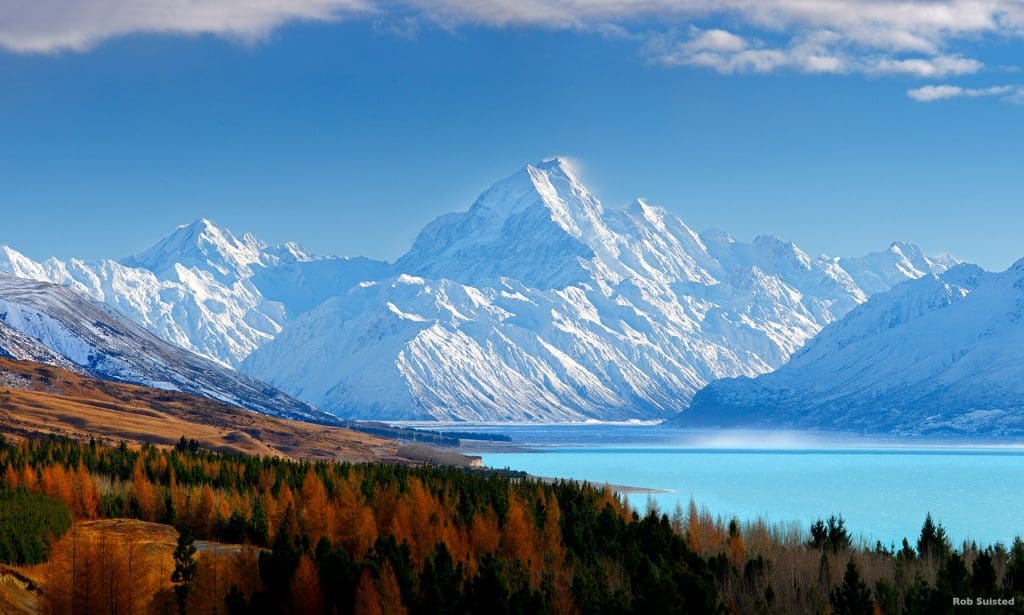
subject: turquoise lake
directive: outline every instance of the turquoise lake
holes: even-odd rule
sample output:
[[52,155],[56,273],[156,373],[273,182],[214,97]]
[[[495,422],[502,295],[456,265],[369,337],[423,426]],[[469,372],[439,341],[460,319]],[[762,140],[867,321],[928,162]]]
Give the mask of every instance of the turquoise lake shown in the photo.
[[[824,443],[791,436],[747,434],[731,439],[726,434],[699,434],[633,425],[510,426],[489,425],[455,428],[503,433],[512,437],[514,447],[479,446],[486,466],[521,470],[537,476],[571,478],[585,481],[669,490],[653,496],[663,511],[670,512],[679,501],[685,506],[691,498],[716,514],[748,520],[760,517],[773,522],[798,523],[805,528],[817,518],[843,514],[852,533],[871,542],[899,543],[905,535],[913,542],[928,511],[945,526],[952,541],[975,540],[981,543],[1009,542],[1018,534],[1024,535],[1024,449],[1013,447],[975,447],[844,441]],[[647,494],[631,494],[631,502],[641,510],[646,504]]]

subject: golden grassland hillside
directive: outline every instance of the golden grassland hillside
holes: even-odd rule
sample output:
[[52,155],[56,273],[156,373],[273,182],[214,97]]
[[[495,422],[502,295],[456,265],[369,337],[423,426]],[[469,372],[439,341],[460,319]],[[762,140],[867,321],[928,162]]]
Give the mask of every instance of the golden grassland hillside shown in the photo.
[[94,379],[55,367],[29,362],[0,358],[0,432],[13,436],[33,434],[51,434],[79,439],[100,438],[109,442],[149,443],[171,447],[183,436],[211,450],[259,455],[278,455],[299,459],[374,461],[394,456],[398,447],[395,441],[339,427],[325,426],[271,417],[192,395]]

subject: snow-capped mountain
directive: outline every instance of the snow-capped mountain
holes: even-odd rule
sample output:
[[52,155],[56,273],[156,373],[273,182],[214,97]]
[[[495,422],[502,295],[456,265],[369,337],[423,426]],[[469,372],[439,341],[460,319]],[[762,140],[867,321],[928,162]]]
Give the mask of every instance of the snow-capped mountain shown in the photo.
[[888,250],[856,259],[811,257],[792,244],[765,235],[745,244],[720,231],[695,232],[678,217],[639,199],[623,209],[606,209],[558,158],[527,166],[484,192],[467,211],[444,215],[425,227],[408,252],[393,265],[364,258],[314,257],[296,244],[269,246],[248,234],[239,237],[205,219],[183,226],[145,250],[120,261],[33,261],[10,248],[0,248],[0,272],[62,285],[117,310],[163,340],[266,381],[295,396],[345,417],[474,420],[553,420],[665,418],[686,407],[693,394],[713,379],[764,374],[783,364],[813,336],[876,293],[902,281],[945,271],[955,259],[927,257],[911,244],[893,244]]
[[155,388],[187,392],[267,414],[300,419],[326,421],[331,418],[310,405],[298,401],[265,384],[174,346],[156,337],[108,306],[91,301],[84,295],[68,287],[0,274],[0,355],[22,360],[30,360],[55,365],[104,379],[139,384]]
[[[820,330],[866,300],[868,294],[836,258],[808,256],[793,244],[762,236],[747,245],[719,232],[695,233],[680,218],[640,200],[623,209],[605,209],[560,159],[526,167],[491,187],[465,212],[444,215],[427,226],[386,278],[368,279],[291,321],[279,335],[249,356],[240,368],[297,396],[345,417],[401,419],[492,420],[559,420],[653,418],[670,416],[686,407],[695,392],[714,379],[741,375],[756,376],[780,366]],[[876,286],[946,270],[948,262],[934,259],[901,269],[882,258],[861,263],[857,274],[867,276],[877,263]]]
[[929,273],[941,272],[958,264],[958,260],[947,255],[931,256],[924,255],[918,246],[904,242],[894,242],[886,251],[869,254],[863,257],[838,259],[839,263],[850,275],[859,287],[870,294],[884,291],[908,279],[914,279],[922,277]]
[[[180,227],[173,233],[141,252],[122,260],[122,264],[128,267],[147,269],[162,278],[172,277],[178,268],[206,271],[221,281],[229,284],[241,278],[249,277],[252,267],[270,259],[264,252],[266,247],[248,232],[240,240],[228,231],[222,230],[205,218],[188,225]],[[306,257],[300,249],[295,258]]]
[[240,238],[204,219],[179,228],[149,248],[122,261],[106,260],[87,262],[77,259],[36,262],[8,247],[0,248],[0,271],[20,277],[64,285],[111,306],[166,341],[228,366],[235,366],[259,346],[274,338],[290,318],[313,307],[317,303],[346,289],[366,276],[376,277],[387,265],[367,259],[316,258],[295,244],[268,246],[247,234]]
[[973,265],[960,265],[938,275],[930,274],[877,294],[840,321],[826,328],[787,364],[769,375],[716,381],[697,394],[691,407],[674,420],[678,425],[763,427],[917,434],[953,434],[1020,435],[1024,428],[1024,274],[1024,259],[1002,273],[988,273]]

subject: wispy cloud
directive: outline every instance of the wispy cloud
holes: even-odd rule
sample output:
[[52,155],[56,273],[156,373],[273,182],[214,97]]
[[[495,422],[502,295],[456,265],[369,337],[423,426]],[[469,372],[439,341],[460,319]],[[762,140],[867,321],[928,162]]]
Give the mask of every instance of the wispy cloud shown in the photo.
[[959,75],[975,73],[983,67],[983,63],[977,60],[958,56],[936,55],[931,57],[898,59],[890,58],[880,58],[870,65],[869,72],[884,74],[905,74],[920,77],[940,77],[950,75]]
[[1016,85],[1002,85],[983,88],[965,88],[960,86],[947,84],[929,85],[908,90],[907,94],[910,98],[919,102],[930,102],[958,98],[980,98],[993,97],[1002,99],[1009,102],[1024,103],[1024,86]]
[[[648,60],[669,65],[700,66],[728,74],[748,72],[766,73],[782,70],[816,73],[894,74],[928,78],[975,73],[985,67],[983,61],[969,56],[967,44],[988,36],[1024,38],[1024,5],[1018,0],[491,0],[406,0],[434,20],[451,25],[470,23],[497,26],[533,25],[554,28],[591,28],[600,23],[657,21],[661,27],[648,34]],[[729,24],[728,29],[692,27],[712,23]]]
[[552,27],[583,27],[604,21],[622,21],[640,18],[688,20],[722,14],[770,30],[780,31],[790,28],[830,29],[844,32],[868,46],[894,49],[912,49],[919,52],[934,52],[936,42],[947,34],[990,31],[1006,28],[1020,28],[1024,20],[1024,10],[1018,0],[648,0],[407,0],[406,5],[415,6],[433,18],[455,24],[470,22],[494,26],[537,25]]
[[937,77],[975,73],[985,65],[980,61],[964,57],[939,54],[922,57],[899,57],[863,49],[838,32],[827,30],[817,30],[795,36],[781,45],[770,45],[758,39],[750,39],[721,29],[707,30],[691,27],[687,35],[681,36],[677,33],[651,36],[645,50],[651,61],[673,66],[689,65],[709,68],[724,74],[751,72],[766,73],[778,70],[789,70],[806,73],[831,74],[859,73],[876,75],[899,74],[917,77]]
[[37,0],[0,0],[0,48],[23,53],[46,53],[60,51],[84,51],[107,39],[135,33],[209,34],[249,41],[258,40],[285,23],[292,21],[330,21],[346,16],[369,13],[376,9],[368,0]]
[[751,72],[768,73],[783,70],[820,74],[891,74],[925,78],[936,78],[977,73],[985,64],[970,53],[984,37],[1024,39],[1024,2],[1015,0],[297,0],[0,0],[0,47],[17,52],[47,52],[87,49],[111,37],[141,32],[209,34],[256,41],[283,24],[297,20],[323,21],[365,15],[385,30],[397,23],[406,37],[423,23],[434,23],[452,29],[468,25],[488,27],[530,27],[583,30],[643,38],[647,60],[668,65],[701,67],[727,74]]

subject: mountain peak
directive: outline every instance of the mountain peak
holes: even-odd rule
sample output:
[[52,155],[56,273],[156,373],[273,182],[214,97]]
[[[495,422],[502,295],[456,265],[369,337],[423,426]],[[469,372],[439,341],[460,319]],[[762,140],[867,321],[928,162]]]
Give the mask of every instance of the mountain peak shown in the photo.
[[959,263],[948,269],[940,274],[937,274],[944,283],[952,284],[972,291],[976,288],[987,278],[991,275],[978,265],[971,263]]
[[164,243],[170,244],[183,245],[193,243],[197,243],[204,238],[219,238],[227,236],[234,238],[230,231],[221,229],[214,222],[207,218],[199,218],[189,223],[176,226],[173,232],[166,236],[151,247]]
[[242,277],[249,271],[249,267],[260,262],[261,250],[266,246],[247,232],[240,240],[229,230],[220,228],[208,218],[199,218],[191,223],[179,226],[170,234],[141,252],[122,260],[123,265],[148,269],[158,274],[168,273],[178,265],[192,268],[213,269],[222,279]]
[[769,248],[781,250],[791,250],[797,247],[791,242],[786,242],[773,235],[767,234],[756,235],[753,241],[753,245],[762,246]]
[[511,176],[496,183],[495,187],[510,182],[526,189],[530,199],[540,196],[540,200],[549,206],[558,201],[567,202],[581,200],[601,210],[600,204],[578,177],[578,172],[575,164],[567,158],[562,157],[544,158],[539,162],[527,165]]
[[605,248],[604,243],[610,234],[603,219],[603,206],[572,173],[570,162],[563,158],[552,158],[522,167],[511,175],[496,182],[480,195],[468,211],[443,215],[423,229],[409,252],[396,262],[397,270],[427,277],[446,277],[465,282],[512,277],[539,287],[560,287],[581,281],[588,276],[583,263]]
[[166,236],[163,240],[175,240],[178,244],[194,243],[204,236],[210,238],[215,237],[232,236],[230,231],[221,228],[214,222],[207,218],[199,218],[187,224],[178,225],[173,232]]
[[532,165],[527,165],[541,170],[548,171],[554,171],[575,179],[572,162],[567,158],[559,156],[555,156],[544,159],[537,163]]
[[495,183],[480,195],[468,213],[455,215],[475,217],[490,226],[503,224],[510,218],[531,217],[536,216],[554,222],[566,232],[577,238],[587,234],[595,224],[599,224],[603,206],[575,176],[570,162],[564,158],[550,158],[537,163],[524,166],[515,173]]
[[902,255],[911,258],[917,257],[924,254],[918,245],[905,241],[893,241],[887,250],[892,253]]
[[[287,242],[282,244],[266,247],[262,251],[265,260],[270,264],[305,262],[318,260],[318,257],[312,254],[301,245],[295,242]],[[245,237],[255,241],[254,237],[247,233]]]
[[786,242],[772,235],[761,234],[757,236],[752,243],[753,248],[761,253],[764,258],[773,259],[779,264],[786,262],[801,269],[810,270],[812,266],[812,262],[809,256],[805,253],[793,242]]
[[885,290],[904,280],[923,277],[928,274],[940,274],[961,261],[952,257],[927,255],[915,244],[905,241],[894,241],[883,251],[875,252],[859,257],[844,257],[839,259],[840,266],[847,271],[859,287],[869,294],[874,294]]
[[628,211],[632,211],[645,216],[653,212],[663,212],[664,210],[650,204],[643,197],[637,197],[627,205],[625,209]]
[[201,217],[188,224],[180,225],[176,228],[181,229],[203,229],[201,230],[215,229],[219,230],[216,224],[208,218]]
[[7,273],[18,277],[34,279],[43,279],[46,275],[44,269],[41,264],[37,263],[16,250],[6,245],[0,246],[0,272]]

